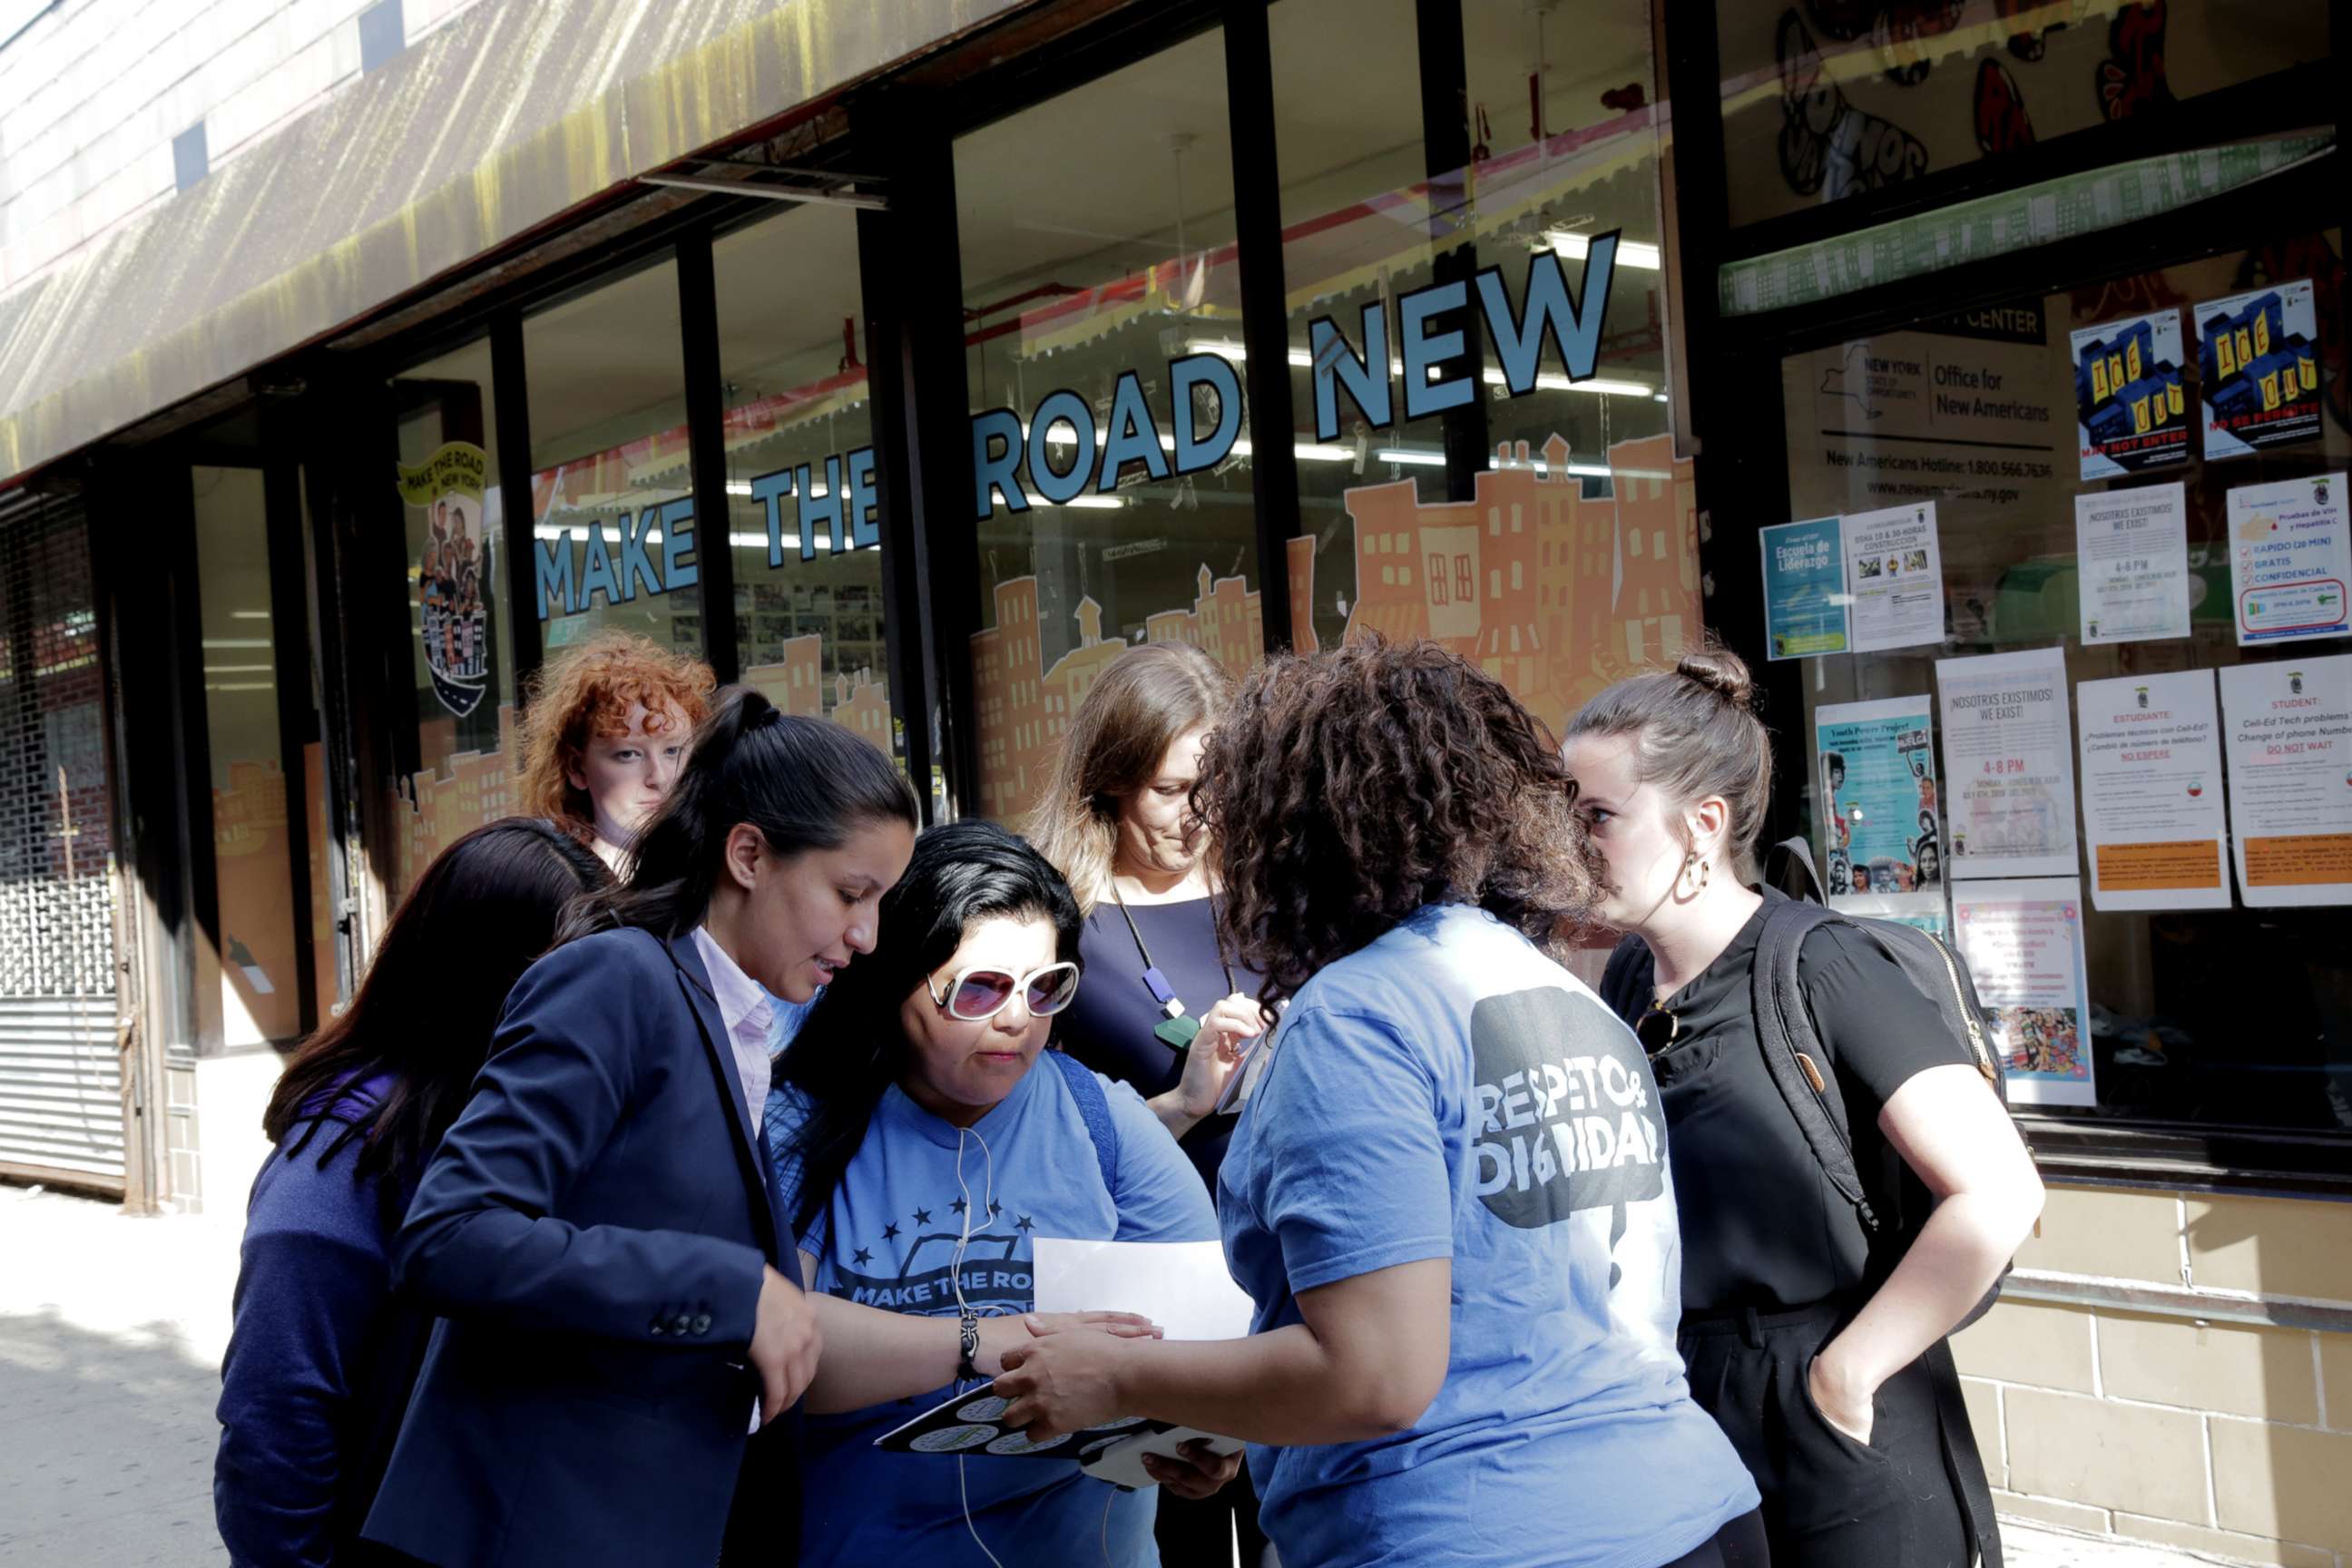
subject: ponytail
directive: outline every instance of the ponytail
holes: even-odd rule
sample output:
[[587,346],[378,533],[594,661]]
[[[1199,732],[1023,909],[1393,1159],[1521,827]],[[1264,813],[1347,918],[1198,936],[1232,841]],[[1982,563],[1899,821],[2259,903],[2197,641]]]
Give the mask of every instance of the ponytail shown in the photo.
[[739,685],[721,690],[667,798],[637,836],[627,880],[578,901],[560,935],[562,942],[618,927],[638,927],[667,938],[686,934],[703,921],[720,875],[727,836],[738,823],[756,826],[773,853],[785,858],[839,847],[856,828],[869,822],[898,820],[915,829],[919,820],[913,789],[887,755],[845,727],[821,719],[783,714],[757,689]]

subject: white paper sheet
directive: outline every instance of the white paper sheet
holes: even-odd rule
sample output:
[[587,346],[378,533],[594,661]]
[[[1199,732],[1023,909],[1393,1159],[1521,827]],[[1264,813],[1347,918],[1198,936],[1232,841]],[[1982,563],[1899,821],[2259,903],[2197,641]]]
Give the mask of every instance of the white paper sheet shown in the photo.
[[2187,637],[2191,634],[2184,485],[2177,483],[2081,494],[2074,498],[2079,564],[2081,641],[2085,645]]
[[1231,1279],[1219,1242],[1155,1243],[1070,1240],[1040,1237],[1034,1241],[1034,1310],[1041,1312],[1097,1310],[1128,1311],[1144,1315],[1161,1327],[1168,1340],[1213,1340],[1246,1337],[1255,1313],[1252,1299]]
[[2095,909],[2136,910],[2229,908],[2220,732],[2211,670],[2199,670],[2081,682],[2076,689],[2084,814]]
[[1852,647],[1856,653],[1943,643],[1945,636],[1945,601],[1935,502],[1925,501],[1841,518],[1847,591],[1851,596]]
[[2239,886],[2248,906],[2322,906],[2352,903],[2352,655],[2284,659],[2223,668],[2220,675],[2229,768],[2229,807]]
[[2352,636],[2352,527],[2347,527],[2347,475],[2339,473],[2233,489],[2227,497],[2234,617],[2239,646]]
[[2063,652],[2056,648],[1939,660],[1937,668],[1947,776],[1945,809],[1951,879],[2074,875],[2078,868],[2069,692]]

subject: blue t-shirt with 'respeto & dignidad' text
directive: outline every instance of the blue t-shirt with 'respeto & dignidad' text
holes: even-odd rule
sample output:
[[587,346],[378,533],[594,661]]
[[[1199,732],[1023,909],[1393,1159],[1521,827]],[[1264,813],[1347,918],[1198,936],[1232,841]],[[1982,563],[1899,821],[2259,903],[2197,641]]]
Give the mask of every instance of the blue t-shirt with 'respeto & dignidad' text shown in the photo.
[[1714,1422],[1692,1402],[1673,1339],[1679,1313],[1679,1247],[1663,1116],[1648,1066],[1632,1033],[1581,984],[1516,931],[1475,907],[1434,904],[1313,977],[1293,1001],[1223,1165],[1219,1207],[1228,1263],[1256,1304],[1254,1332],[1300,1322],[1297,1293],[1410,1262],[1451,1258],[1450,1364],[1438,1395],[1412,1429],[1370,1441],[1249,1451],[1265,1527],[1286,1563],[1538,1568],[1654,1568],[1693,1551],[1759,1500],[1752,1479]]

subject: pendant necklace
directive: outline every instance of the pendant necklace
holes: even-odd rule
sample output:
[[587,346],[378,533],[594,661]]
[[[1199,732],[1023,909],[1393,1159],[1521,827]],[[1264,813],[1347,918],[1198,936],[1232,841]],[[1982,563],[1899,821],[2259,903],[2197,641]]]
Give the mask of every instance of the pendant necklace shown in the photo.
[[[1183,1053],[1201,1031],[1200,1020],[1190,1016],[1162,971],[1157,966],[1122,896],[1114,875],[1110,879],[1114,899],[1126,922],[1145,966],[1141,978],[1164,1016],[1153,1029],[1153,1034],[1172,1050]],[[1221,949],[1219,960],[1227,985],[1227,996],[1237,990],[1229,963],[1225,961]]]

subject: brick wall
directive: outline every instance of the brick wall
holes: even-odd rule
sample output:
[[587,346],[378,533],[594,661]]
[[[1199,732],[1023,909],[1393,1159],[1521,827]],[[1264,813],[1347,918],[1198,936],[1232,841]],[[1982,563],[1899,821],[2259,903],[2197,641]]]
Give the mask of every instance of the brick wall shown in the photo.
[[[385,0],[67,0],[37,16],[0,53],[0,291],[16,286],[70,257],[127,220],[175,196],[186,159],[194,147],[187,133],[202,126],[203,163],[215,170],[315,107],[362,73],[361,18]],[[408,45],[481,0],[396,0],[376,25],[396,24],[401,43]]]
[[2154,1312],[2009,1299],[1954,1342],[1971,1412],[2001,1512],[2091,1532],[2163,1543],[2243,1562],[2305,1568],[2352,1568],[2352,1334],[2225,1321],[2264,1301],[2352,1310],[2352,1205],[2193,1196],[2106,1189],[2053,1188],[2039,1235],[2019,1256],[2021,1286],[2045,1294],[2127,1285],[2166,1286],[2177,1298]]

